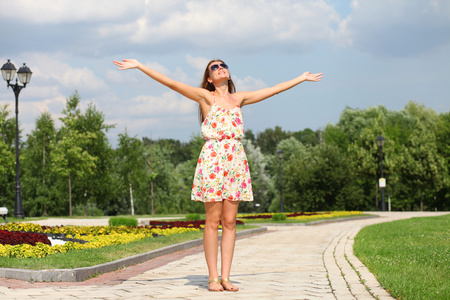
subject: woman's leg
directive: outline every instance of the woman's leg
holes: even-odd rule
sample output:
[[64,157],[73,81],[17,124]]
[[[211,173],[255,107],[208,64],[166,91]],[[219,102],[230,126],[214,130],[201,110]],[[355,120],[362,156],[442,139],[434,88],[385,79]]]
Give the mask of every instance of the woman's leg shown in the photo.
[[[237,216],[239,201],[232,201],[224,200],[222,210],[222,229],[221,252],[221,262],[222,260],[221,277],[223,279],[228,279],[230,274],[231,267],[235,245],[236,233],[236,214]],[[231,284],[232,283],[226,282],[222,283],[226,289],[236,290],[238,289]]]
[[[206,219],[204,231],[203,241],[205,256],[208,268],[209,274],[209,280],[216,279],[218,278],[217,264],[218,250],[218,229],[220,222],[222,211],[222,202],[206,202],[205,205]],[[210,284],[210,290],[218,290],[222,287],[218,284]]]

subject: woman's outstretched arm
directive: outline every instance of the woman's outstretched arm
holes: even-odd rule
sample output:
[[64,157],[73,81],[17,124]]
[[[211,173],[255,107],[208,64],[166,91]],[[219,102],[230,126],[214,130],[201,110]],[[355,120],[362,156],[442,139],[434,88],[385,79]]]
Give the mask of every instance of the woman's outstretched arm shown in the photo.
[[113,61],[113,63],[119,67],[118,70],[138,69],[156,81],[164,85],[186,97],[197,102],[205,99],[206,90],[201,88],[193,87],[178,81],[172,79],[167,76],[152,69],[144,65],[137,60],[133,59],[124,59],[121,61]]
[[236,93],[236,97],[239,99],[241,107],[245,105],[253,104],[259,102],[279,93],[283,92],[305,81],[311,81],[316,82],[320,81],[323,77],[323,73],[310,74],[312,72],[306,72],[298,77],[288,81],[280,83],[272,87],[250,92],[240,92]]

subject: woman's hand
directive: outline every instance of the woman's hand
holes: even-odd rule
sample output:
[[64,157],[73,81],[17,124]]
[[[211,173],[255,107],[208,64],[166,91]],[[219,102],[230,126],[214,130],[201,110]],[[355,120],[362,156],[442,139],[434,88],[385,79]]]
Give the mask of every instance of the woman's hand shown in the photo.
[[121,61],[115,61],[114,59],[113,63],[118,66],[119,66],[118,70],[124,70],[138,68],[142,65],[141,64],[138,60],[134,59],[123,59],[121,63]]
[[310,72],[306,72],[301,75],[303,76],[305,81],[312,81],[316,82],[320,81],[323,77],[323,73],[310,74],[312,73]]

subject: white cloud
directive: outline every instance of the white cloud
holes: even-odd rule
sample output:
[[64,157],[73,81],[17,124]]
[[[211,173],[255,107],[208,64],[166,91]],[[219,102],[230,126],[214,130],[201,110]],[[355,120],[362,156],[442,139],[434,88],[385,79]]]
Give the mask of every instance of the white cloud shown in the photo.
[[198,71],[202,73],[204,72],[206,67],[210,60],[210,59],[203,57],[193,57],[193,56],[189,54],[187,55],[186,56],[186,60],[190,66],[191,66],[197,70]]
[[232,78],[235,83],[236,87],[238,91],[252,91],[264,88],[268,87],[267,86],[261,79],[257,79],[253,77],[249,76],[246,76],[246,77],[242,79],[238,78]]
[[143,10],[145,3],[141,0],[129,0],[125,1],[119,0],[95,0],[97,1],[85,0],[16,0],[12,1],[0,1],[0,17],[5,18],[12,18],[30,23],[43,24],[58,24],[62,23],[93,22],[116,20],[130,14],[130,18]]
[[123,107],[122,110],[116,110],[116,113],[124,114],[134,119],[139,118],[164,118],[169,115],[182,115],[195,113],[198,105],[193,101],[183,97],[172,91],[170,91],[158,96],[153,96],[141,95],[131,99],[126,103],[122,103]]
[[444,0],[425,1],[419,0],[376,1],[364,0],[354,0],[352,4],[353,12],[345,19],[340,22],[336,37],[336,43],[345,46],[350,45],[358,49],[377,55],[403,57],[425,52],[436,47],[442,46],[450,42],[450,1]]
[[46,96],[53,96],[58,92],[62,94],[72,93],[74,90],[79,89],[92,94],[103,93],[109,89],[105,82],[96,75],[93,70],[86,67],[79,68],[73,67],[68,63],[62,61],[68,58],[57,54],[50,54],[34,53],[29,55],[31,61],[27,64],[33,72],[32,81],[37,82],[41,89],[41,92],[40,96],[45,97],[45,96],[42,92],[46,90],[50,93]]
[[169,3],[163,7],[152,5],[156,3],[160,4],[160,1],[149,1],[142,16],[129,24],[116,24],[111,27],[102,25],[101,32],[103,36],[110,36],[125,35],[127,30],[131,41],[137,44],[157,44],[177,41],[177,47],[187,43],[199,47],[228,48],[256,48],[261,45],[267,45],[275,43],[290,43],[310,45],[318,40],[328,39],[334,34],[330,25],[339,22],[339,15],[325,1],[311,0],[299,2],[291,0],[271,1],[254,0],[250,1],[224,1],[208,1],[193,0],[189,1],[165,1]]

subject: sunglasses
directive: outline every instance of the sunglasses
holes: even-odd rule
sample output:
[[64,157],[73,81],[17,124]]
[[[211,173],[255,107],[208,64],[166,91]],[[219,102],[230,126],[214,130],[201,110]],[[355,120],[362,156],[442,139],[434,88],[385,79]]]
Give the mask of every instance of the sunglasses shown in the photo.
[[221,63],[219,64],[215,64],[210,66],[210,69],[212,72],[219,69],[219,66],[225,69],[228,69],[228,67],[225,63]]

